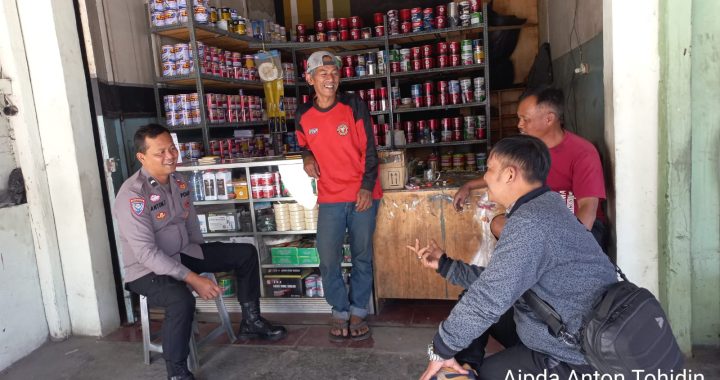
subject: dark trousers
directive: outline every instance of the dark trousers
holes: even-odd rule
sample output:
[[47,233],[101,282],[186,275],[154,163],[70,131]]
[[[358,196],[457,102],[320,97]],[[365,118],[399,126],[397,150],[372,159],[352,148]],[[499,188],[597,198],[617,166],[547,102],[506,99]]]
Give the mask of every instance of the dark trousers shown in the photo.
[[[195,299],[186,283],[165,275],[158,275],[151,273],[126,284],[126,288],[130,291],[147,297],[149,307],[161,307],[165,309],[165,317],[162,327],[162,336],[163,356],[165,360],[175,363],[183,363],[189,354],[189,348],[188,344],[190,337],[195,308]],[[238,302],[243,303],[258,300],[260,295],[259,265],[255,246],[248,244],[212,242],[201,245],[204,257],[202,260],[181,254],[181,263],[195,273],[212,272],[234,271],[236,275],[236,287]]]
[[[517,334],[512,306],[504,315],[483,334],[477,338],[465,349],[455,355],[455,359],[462,364],[468,363],[478,374],[480,379],[506,379],[509,371],[512,371],[513,378],[522,378],[523,374],[542,374],[545,370],[548,374],[557,374],[560,379],[568,379],[572,370],[577,375],[593,372],[592,367],[585,365],[575,365],[558,361],[550,356],[530,349],[523,345]],[[490,335],[506,349],[484,359],[485,351]]]
[[516,345],[508,348],[487,358],[478,371],[479,378],[484,380],[507,379],[509,373],[513,373],[511,378],[526,378],[528,373],[534,376],[546,373],[548,380],[553,373],[561,380],[569,379],[574,372],[574,378],[581,378],[583,374],[593,374],[594,370],[588,365],[577,365],[561,362],[548,355],[530,349],[521,343]]
[[512,347],[520,343],[520,339],[517,335],[513,309],[512,307],[502,315],[496,324],[494,324],[480,336],[471,342],[469,346],[455,355],[455,359],[462,364],[468,363],[477,373],[483,364],[486,351],[486,347],[491,336],[506,348]]

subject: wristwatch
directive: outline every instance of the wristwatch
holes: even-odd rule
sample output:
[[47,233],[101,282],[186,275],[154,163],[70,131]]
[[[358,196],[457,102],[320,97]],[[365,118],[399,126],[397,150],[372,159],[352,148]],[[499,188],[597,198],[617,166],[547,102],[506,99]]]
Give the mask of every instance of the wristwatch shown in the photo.
[[446,360],[434,352],[434,347],[433,343],[429,343],[427,350],[428,358],[431,361],[442,362]]

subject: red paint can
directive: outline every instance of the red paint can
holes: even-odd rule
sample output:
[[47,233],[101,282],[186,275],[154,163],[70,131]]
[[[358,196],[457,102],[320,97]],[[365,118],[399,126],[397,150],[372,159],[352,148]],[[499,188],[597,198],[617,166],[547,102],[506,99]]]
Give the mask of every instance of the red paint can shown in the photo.
[[453,130],[452,135],[453,142],[454,141],[462,141],[463,139],[463,131],[461,130]]
[[370,100],[366,103],[368,103],[368,107],[370,112],[374,112],[378,111],[378,104],[376,100]]
[[460,53],[460,45],[458,41],[452,41],[447,43],[448,45],[448,50],[449,54],[454,55],[459,55]]
[[401,70],[401,63],[399,62],[391,62],[391,72],[393,73],[402,71]]
[[448,82],[444,80],[442,80],[437,82],[437,91],[439,94],[443,94],[448,93]]
[[365,101],[367,96],[367,92],[365,90],[361,89],[359,90],[356,91],[356,92],[361,100]]
[[383,24],[383,20],[384,14],[382,13],[374,13],[373,16],[374,24],[377,26],[382,26]]
[[423,45],[421,46],[422,58],[428,58],[432,56],[433,54],[433,46],[429,44],[425,45]]
[[410,48],[410,59],[421,59],[422,57],[422,50],[420,46],[418,46]]
[[446,55],[448,52],[448,43],[446,42],[438,42],[437,45],[437,54],[440,55]]
[[449,104],[454,105],[461,104],[461,94],[459,93],[450,93],[449,96]]
[[409,9],[400,9],[399,14],[400,21],[403,22],[410,21],[411,17],[411,10]]
[[437,94],[437,105],[443,106],[448,105],[449,96],[447,93]]
[[425,104],[426,107],[430,107],[434,105],[434,99],[435,99],[434,95],[425,95],[423,98],[423,100]]
[[413,121],[406,121],[404,122],[403,123],[403,128],[405,132],[406,136],[407,143],[411,143],[415,141],[415,126]]
[[422,97],[414,97],[412,98],[415,109],[416,108],[420,108],[424,106],[424,98]]
[[416,122],[417,126],[417,130],[418,134],[422,133],[424,130],[428,128],[426,120],[419,120]]
[[443,29],[448,27],[447,24],[446,17],[444,16],[437,16],[439,17],[435,17],[434,22],[436,28],[439,29]]
[[414,71],[422,70],[423,64],[422,65],[422,60],[418,59],[414,59],[416,60],[412,60],[412,67]]
[[380,87],[378,92],[378,90],[375,91],[376,93],[379,92],[379,98],[382,99],[387,99],[388,97],[387,87]]
[[410,22],[406,21],[407,22],[402,22],[400,25],[400,30],[402,34],[410,33],[412,30],[412,25]]
[[375,36],[378,37],[384,36],[385,32],[384,27],[383,25],[376,25],[374,29],[375,31]]
[[441,121],[441,125],[442,131],[451,131],[452,129],[452,123],[450,118],[442,118]]
[[303,94],[301,97],[301,103],[309,103],[310,101],[310,96],[306,94]]
[[339,40],[342,41],[346,41],[350,38],[350,34],[348,30],[349,29],[340,29],[339,32]]
[[436,16],[440,16],[444,17],[447,16],[447,6],[445,5],[439,5],[435,7],[435,12]]
[[358,29],[362,27],[362,18],[361,20],[360,16],[352,16],[349,18],[349,22],[350,28],[358,28]]
[[423,58],[423,68],[427,70],[432,69],[434,65],[434,58],[430,57],[427,57]]
[[325,22],[321,20],[317,21],[316,20],[314,24],[315,32],[318,33],[325,32]]
[[354,28],[350,30],[350,39],[353,40],[357,40],[361,39],[361,33],[359,28]]
[[349,28],[349,19],[347,18],[338,18],[337,21],[338,27],[340,30]]
[[485,139],[486,137],[486,129],[484,128],[476,128],[475,130],[477,139]]
[[463,127],[463,118],[461,117],[453,117],[452,120],[452,124],[453,130],[455,130],[462,131]]
[[343,67],[342,74],[343,74],[342,76],[347,78],[348,77],[353,77],[355,73],[354,68],[352,67]]
[[439,126],[439,122],[438,119],[431,119],[427,121],[431,131],[437,131]]
[[449,61],[450,66],[457,66],[461,65],[461,59],[460,55],[456,54],[453,54],[449,56],[450,60]]
[[351,55],[347,55],[342,57],[343,67],[352,67],[354,66],[353,61],[353,56]]
[[372,88],[366,90],[366,93],[369,100],[373,101],[377,100],[377,97],[378,93],[376,89]]
[[319,42],[325,42],[327,41],[327,37],[326,33],[321,32],[316,34],[316,40]]
[[330,18],[325,21],[325,29],[328,31],[336,31],[338,26],[338,23],[336,18]]
[[448,66],[448,63],[449,59],[447,55],[439,55],[437,58],[437,67],[440,68],[444,68]]
[[296,32],[298,36],[305,36],[306,34],[306,27],[305,25],[300,23],[296,25]]
[[434,83],[431,81],[427,81],[423,83],[423,94],[428,95],[432,95],[434,92]]

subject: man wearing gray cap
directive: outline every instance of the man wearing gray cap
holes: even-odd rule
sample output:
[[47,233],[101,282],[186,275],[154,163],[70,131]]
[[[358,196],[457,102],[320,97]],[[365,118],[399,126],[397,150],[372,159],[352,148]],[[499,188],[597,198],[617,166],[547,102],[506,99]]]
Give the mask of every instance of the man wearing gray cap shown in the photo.
[[[332,307],[332,318],[329,339],[334,342],[341,342],[347,339],[362,340],[369,338],[371,332],[366,320],[373,279],[372,265],[373,249],[372,241],[378,204],[382,194],[378,176],[378,160],[369,112],[364,102],[354,94],[338,94],[340,61],[332,53],[325,51],[316,51],[309,57],[305,78],[313,88],[315,93],[313,101],[300,105],[296,113],[296,131],[298,143],[303,149],[304,168],[308,175],[317,179],[319,211],[318,222],[317,249],[320,256],[320,268],[326,300]],[[344,284],[341,266],[343,259],[342,251],[346,230],[348,234],[352,259],[352,270],[349,295]]]

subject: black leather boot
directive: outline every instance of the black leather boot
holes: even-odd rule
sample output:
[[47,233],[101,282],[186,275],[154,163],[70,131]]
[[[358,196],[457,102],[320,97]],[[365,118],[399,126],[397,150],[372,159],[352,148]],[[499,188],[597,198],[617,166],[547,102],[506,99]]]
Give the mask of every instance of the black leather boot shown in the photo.
[[169,380],[195,380],[194,376],[188,369],[186,360],[179,363],[175,363],[165,360]]
[[252,339],[278,340],[283,338],[288,334],[285,328],[281,326],[274,326],[260,316],[260,312],[259,301],[241,303],[243,317],[238,334],[238,338],[243,340]]

